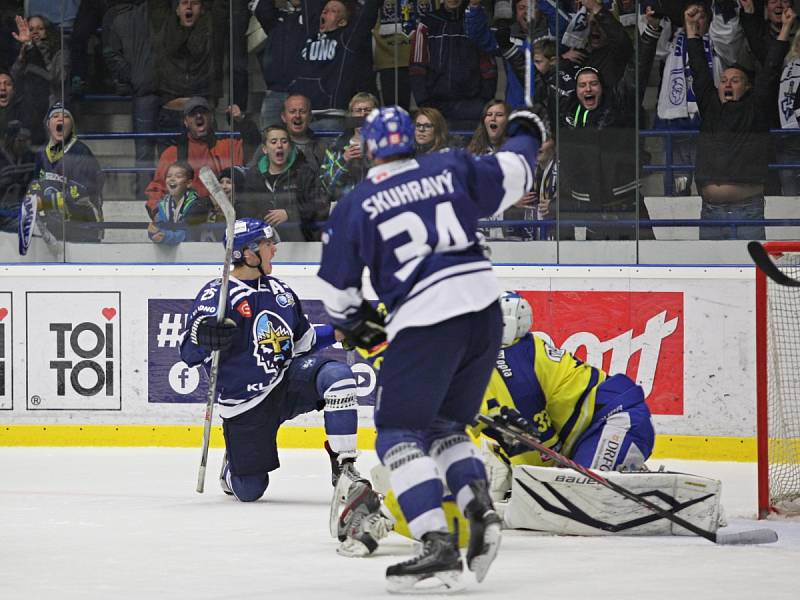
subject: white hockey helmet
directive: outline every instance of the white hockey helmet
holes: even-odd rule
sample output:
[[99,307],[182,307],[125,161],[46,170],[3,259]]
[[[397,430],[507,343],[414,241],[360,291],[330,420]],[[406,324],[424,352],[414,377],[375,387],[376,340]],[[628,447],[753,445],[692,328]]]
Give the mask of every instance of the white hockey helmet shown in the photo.
[[500,303],[503,321],[502,347],[508,347],[531,330],[533,317],[530,304],[519,293],[512,291],[504,291],[500,297]]

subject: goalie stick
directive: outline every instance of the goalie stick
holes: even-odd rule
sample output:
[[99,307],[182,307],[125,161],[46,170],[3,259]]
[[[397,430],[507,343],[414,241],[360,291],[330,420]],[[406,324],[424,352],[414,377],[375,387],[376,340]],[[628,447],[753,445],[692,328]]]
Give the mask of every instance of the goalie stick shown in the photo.
[[748,252],[756,266],[768,277],[781,286],[800,287],[800,280],[794,279],[783,273],[777,265],[772,260],[763,245],[757,241],[750,241],[747,246]]
[[[234,235],[235,212],[233,206],[222,189],[217,178],[212,170],[208,167],[202,167],[198,176],[209,192],[213,201],[222,212],[226,222],[226,235],[225,254],[216,316],[218,324],[224,321],[228,296],[227,292],[231,266]],[[204,487],[215,398],[220,355],[220,351],[213,351],[212,356],[212,361],[209,373],[208,393],[205,413],[201,460],[199,468],[196,491],[200,493],[204,493]]]
[[599,484],[652,511],[659,516],[676,524],[714,543],[722,545],[735,545],[771,543],[778,540],[777,533],[773,530],[765,528],[750,530],[737,533],[722,534],[706,530],[689,522],[670,511],[614,482],[558,453],[540,442],[536,437],[526,430],[524,421],[513,416],[504,406],[499,417],[494,418],[481,414],[476,417],[478,421],[523,444],[537,451],[544,457],[550,459],[559,466],[571,469],[591,479]]

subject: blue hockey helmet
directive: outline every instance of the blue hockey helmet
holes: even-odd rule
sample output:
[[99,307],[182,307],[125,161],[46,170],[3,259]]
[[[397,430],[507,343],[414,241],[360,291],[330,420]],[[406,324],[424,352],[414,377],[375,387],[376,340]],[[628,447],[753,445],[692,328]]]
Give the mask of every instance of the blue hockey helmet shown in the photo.
[[533,317],[531,307],[525,298],[516,292],[512,291],[504,291],[500,297],[500,302],[503,322],[502,347],[507,347],[513,344],[515,340],[522,337],[529,332],[532,326]]
[[361,130],[361,135],[373,158],[387,158],[393,156],[414,154],[414,125],[409,113],[397,105],[374,109],[369,115]]
[[[268,224],[260,220],[252,218],[242,218],[236,220],[234,224],[234,234],[232,258],[235,263],[243,260],[245,249],[249,249],[254,252],[257,252],[260,241],[264,239],[274,241],[276,244],[279,240],[276,231]],[[222,243],[225,245],[227,241],[227,233]]]

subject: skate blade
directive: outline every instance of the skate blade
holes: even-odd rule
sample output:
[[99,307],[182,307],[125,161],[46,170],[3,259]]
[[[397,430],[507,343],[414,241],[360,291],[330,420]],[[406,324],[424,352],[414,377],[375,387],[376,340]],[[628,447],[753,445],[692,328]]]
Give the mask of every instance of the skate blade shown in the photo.
[[346,496],[349,486],[349,480],[343,476],[339,478],[333,493],[330,510],[329,521],[329,530],[331,535],[334,539],[338,539],[338,522],[346,500]]
[[486,576],[487,573],[498,552],[502,535],[501,523],[492,523],[486,527],[484,534],[484,552],[472,558],[468,565],[469,570],[474,572],[478,582],[482,582]]
[[428,575],[418,575],[396,576],[387,577],[387,591],[396,594],[448,594],[462,591],[464,587],[460,570],[453,570],[449,571],[442,571]]

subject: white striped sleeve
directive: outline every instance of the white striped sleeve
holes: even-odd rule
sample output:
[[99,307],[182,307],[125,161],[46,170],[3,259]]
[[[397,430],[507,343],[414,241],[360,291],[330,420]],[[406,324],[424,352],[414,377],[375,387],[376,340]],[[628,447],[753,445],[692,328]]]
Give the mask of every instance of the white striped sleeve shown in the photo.
[[524,194],[531,189],[534,181],[530,166],[523,156],[515,152],[501,151],[494,155],[502,174],[503,196],[498,207],[497,212],[505,210],[521,199]]

